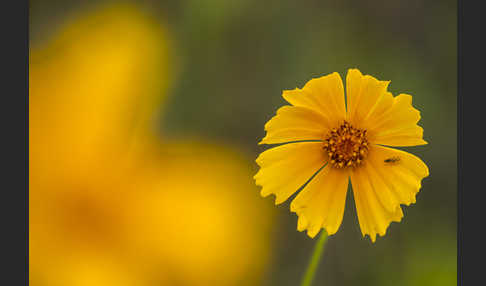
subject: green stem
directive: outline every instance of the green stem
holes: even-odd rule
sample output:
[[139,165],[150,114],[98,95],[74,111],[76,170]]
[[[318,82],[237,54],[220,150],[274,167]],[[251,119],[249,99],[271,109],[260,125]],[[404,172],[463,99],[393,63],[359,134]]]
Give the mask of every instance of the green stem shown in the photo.
[[327,236],[328,236],[324,228],[321,232],[319,239],[316,244],[309,264],[305,274],[301,283],[301,286],[310,286],[314,278],[316,271],[318,265],[324,249],[324,246],[327,240]]

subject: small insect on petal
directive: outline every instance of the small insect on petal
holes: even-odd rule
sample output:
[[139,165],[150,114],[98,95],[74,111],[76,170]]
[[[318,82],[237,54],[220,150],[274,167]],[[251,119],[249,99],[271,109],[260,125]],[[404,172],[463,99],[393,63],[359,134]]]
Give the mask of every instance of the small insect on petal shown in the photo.
[[400,161],[400,157],[396,156],[397,157],[391,157],[384,160],[384,163],[388,164],[392,164],[397,163]]

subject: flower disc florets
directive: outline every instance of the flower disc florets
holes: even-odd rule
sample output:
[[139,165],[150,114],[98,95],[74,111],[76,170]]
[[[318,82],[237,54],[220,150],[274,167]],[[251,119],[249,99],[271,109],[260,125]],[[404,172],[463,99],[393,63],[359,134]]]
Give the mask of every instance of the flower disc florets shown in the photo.
[[323,148],[327,153],[329,157],[329,164],[333,167],[339,168],[350,167],[354,167],[360,165],[367,156],[369,144],[366,135],[366,130],[358,129],[352,126],[347,122],[346,121],[338,128],[333,128],[324,140],[324,146]]

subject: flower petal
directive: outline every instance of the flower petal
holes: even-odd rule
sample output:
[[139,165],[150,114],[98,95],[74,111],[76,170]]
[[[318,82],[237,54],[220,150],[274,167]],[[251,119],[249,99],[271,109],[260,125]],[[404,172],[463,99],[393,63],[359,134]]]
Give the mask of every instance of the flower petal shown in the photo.
[[119,152],[126,152],[135,144],[154,134],[154,116],[160,112],[160,103],[165,101],[167,87],[171,81],[169,45],[170,37],[156,21],[135,4],[120,4],[103,6],[81,13],[70,21],[61,25],[51,40],[42,45],[32,44],[29,60],[29,139],[36,144],[29,145],[29,152],[34,155],[34,162],[47,165],[40,170],[52,170],[53,166],[58,166],[61,171],[69,171],[79,169],[80,165],[97,164],[100,157],[110,157],[109,160],[117,160],[122,158]]
[[327,120],[329,126],[334,126],[346,118],[346,114],[344,96],[344,90],[342,80],[338,73],[333,73],[319,78],[315,78],[306,83],[302,89],[287,90],[283,92],[284,99],[295,106],[306,107],[322,114]]
[[327,162],[327,156],[323,150],[321,142],[301,142],[287,144],[272,148],[260,154],[256,161],[261,168],[254,177],[257,185],[262,186],[261,195],[265,197],[271,194],[276,194],[276,199],[275,204],[280,204],[286,200],[311,178],[313,174],[321,168]]
[[[409,205],[415,202],[415,197],[421,187],[421,180],[429,175],[429,170],[426,164],[421,159],[410,153],[396,149],[376,145],[371,148],[367,162],[373,166],[377,174],[394,194],[400,203],[401,204]],[[385,163],[385,160],[390,158],[399,158],[399,161],[394,163]]]
[[284,143],[292,141],[305,140],[322,140],[331,127],[328,125],[328,121],[319,113],[311,109],[303,107],[285,106],[279,108],[276,115],[269,121],[265,124],[266,135],[259,144],[271,144]]
[[428,144],[423,139],[423,129],[416,124],[420,119],[420,112],[412,106],[412,99],[411,95],[401,94],[393,98],[391,93],[387,93],[377,104],[378,108],[376,108],[364,123],[366,128],[369,130],[370,141],[376,144],[380,144],[392,146],[414,146]]
[[[363,235],[369,234],[374,243],[376,232],[382,236],[386,233],[387,226],[393,221],[400,221],[402,216],[400,204],[410,205],[411,203],[415,203],[415,197],[421,187],[421,180],[429,175],[429,171],[426,165],[417,157],[409,153],[400,150],[374,145],[370,150],[368,157],[364,166],[355,169],[352,174],[351,178],[359,222]],[[395,162],[384,162],[390,158],[395,158],[399,160]]]
[[351,173],[351,180],[355,203],[362,236],[369,235],[372,242],[375,242],[377,232],[380,236],[384,236],[389,225],[392,221],[399,222],[403,216],[400,206],[397,206],[395,210],[391,212],[384,207],[379,200],[370,182],[370,180],[363,168],[358,168]]
[[296,212],[299,217],[298,224],[298,230],[302,231],[307,228],[307,234],[313,238],[324,227],[329,235],[335,234],[339,228],[343,218],[345,202],[349,179],[349,173],[345,170],[333,168],[330,166],[326,166],[310,181],[291,203],[291,211]]
[[347,74],[346,81],[347,105],[347,117],[351,124],[358,126],[362,126],[363,121],[367,118],[368,114],[374,109],[377,102],[386,92],[389,81],[380,81],[369,75],[362,75],[360,71],[356,69],[349,69]]

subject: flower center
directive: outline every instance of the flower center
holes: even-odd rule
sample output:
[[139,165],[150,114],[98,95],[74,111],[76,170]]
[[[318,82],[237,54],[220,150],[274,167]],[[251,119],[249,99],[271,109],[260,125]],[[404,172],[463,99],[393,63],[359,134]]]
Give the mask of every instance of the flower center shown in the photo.
[[324,145],[323,149],[328,153],[330,163],[332,167],[340,168],[349,167],[354,167],[360,165],[367,156],[369,144],[366,135],[366,130],[358,129],[352,126],[347,122],[346,121],[338,128],[333,128],[324,140]]

